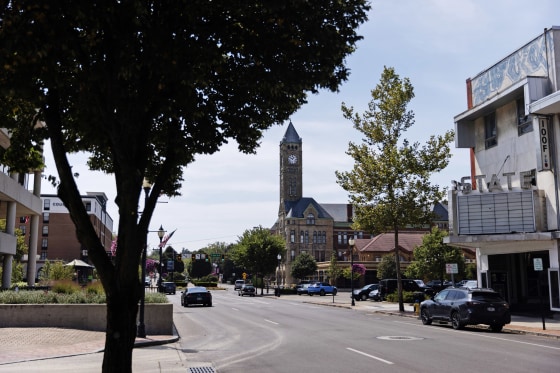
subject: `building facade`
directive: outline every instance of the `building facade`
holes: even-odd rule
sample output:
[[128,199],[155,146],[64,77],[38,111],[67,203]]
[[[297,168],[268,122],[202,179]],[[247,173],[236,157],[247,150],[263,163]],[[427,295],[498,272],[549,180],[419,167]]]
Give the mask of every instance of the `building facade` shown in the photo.
[[[41,210],[40,189],[41,191],[41,170],[34,170],[27,174],[14,173],[7,167],[0,165],[2,168],[0,174],[0,219],[5,220],[5,231],[0,232],[0,256],[2,259],[2,278],[1,289],[8,289],[11,285],[12,269],[13,259],[16,252],[16,248],[17,240],[15,234],[15,229],[19,219],[27,217],[28,230],[30,237],[28,241],[36,246],[38,234],[39,217]],[[10,135],[6,129],[0,129],[0,145],[4,150],[10,147]],[[35,258],[36,254],[35,250],[30,248],[28,253],[28,257]],[[33,274],[35,271],[35,267],[29,265],[29,269]],[[30,285],[34,284],[29,275],[27,277]]]
[[537,309],[542,299],[550,311],[560,311],[559,245],[560,241],[560,183],[558,179],[560,160],[560,48],[560,27],[547,28],[543,33],[500,61],[467,81],[467,110],[454,118],[456,131],[455,146],[470,149],[470,169],[458,176],[449,195],[449,244],[476,250],[476,259],[479,285],[499,290],[515,309]]
[[[360,231],[355,231],[351,229],[353,212],[352,205],[348,204],[321,204],[309,197],[303,197],[303,143],[291,121],[280,143],[279,151],[280,165],[280,201],[278,218],[271,231],[279,235],[286,241],[287,257],[282,259],[281,270],[277,273],[282,273],[281,283],[288,285],[298,281],[290,276],[291,264],[298,255],[305,252],[312,256],[318,263],[329,263],[333,251],[338,260],[346,261],[349,257],[349,239],[353,237],[360,238],[370,238],[370,234]],[[316,279],[322,280],[322,272],[318,272]]]
[[[77,259],[89,264],[88,255],[88,248],[83,246],[77,239],[75,226],[71,219],[69,212],[59,197],[53,194],[42,194],[41,199],[41,212],[38,226],[39,238],[36,243],[35,248],[38,258],[36,262],[36,275],[37,279],[42,267],[46,260],[52,261],[57,260],[68,262]],[[108,198],[103,192],[88,192],[81,198],[90,217],[93,226],[108,255],[112,255],[111,248],[113,225],[113,221],[106,209]],[[26,241],[31,249],[31,236],[28,232],[28,222],[21,218],[19,227],[25,234]]]

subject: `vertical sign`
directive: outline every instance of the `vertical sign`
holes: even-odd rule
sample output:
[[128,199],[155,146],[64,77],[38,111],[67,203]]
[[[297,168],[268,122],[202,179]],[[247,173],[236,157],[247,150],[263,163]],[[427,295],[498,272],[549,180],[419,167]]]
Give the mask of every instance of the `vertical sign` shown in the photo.
[[542,166],[541,164],[542,170],[551,170],[550,159],[550,150],[549,135],[548,122],[548,118],[539,118],[539,128],[540,146]]

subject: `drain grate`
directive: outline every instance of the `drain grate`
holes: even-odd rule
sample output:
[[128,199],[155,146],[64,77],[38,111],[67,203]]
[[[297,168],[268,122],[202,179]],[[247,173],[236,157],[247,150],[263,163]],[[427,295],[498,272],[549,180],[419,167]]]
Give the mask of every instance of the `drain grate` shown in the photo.
[[202,367],[190,367],[189,369],[189,373],[216,373],[215,369],[212,367],[204,366]]

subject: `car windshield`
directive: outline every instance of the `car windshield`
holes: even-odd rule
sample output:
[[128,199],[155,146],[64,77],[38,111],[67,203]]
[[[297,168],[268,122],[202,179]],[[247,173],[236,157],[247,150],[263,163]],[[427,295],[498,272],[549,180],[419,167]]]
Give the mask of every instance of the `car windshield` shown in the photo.
[[369,290],[370,288],[375,286],[375,284],[370,284],[365,286],[361,289],[364,290]]
[[472,300],[487,302],[503,302],[504,300],[499,293],[485,292],[473,292],[471,298],[472,296]]

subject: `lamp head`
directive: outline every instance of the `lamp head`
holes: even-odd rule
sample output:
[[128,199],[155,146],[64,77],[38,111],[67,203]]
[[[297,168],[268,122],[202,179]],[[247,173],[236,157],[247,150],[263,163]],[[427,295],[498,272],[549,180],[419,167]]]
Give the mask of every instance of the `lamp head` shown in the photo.
[[158,234],[158,236],[160,239],[164,237],[165,231],[162,226],[161,224],[160,227],[157,234]]
[[354,238],[350,238],[348,242],[350,246],[354,246],[355,242]]

